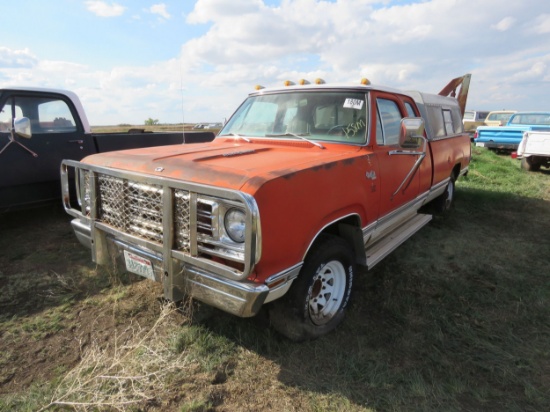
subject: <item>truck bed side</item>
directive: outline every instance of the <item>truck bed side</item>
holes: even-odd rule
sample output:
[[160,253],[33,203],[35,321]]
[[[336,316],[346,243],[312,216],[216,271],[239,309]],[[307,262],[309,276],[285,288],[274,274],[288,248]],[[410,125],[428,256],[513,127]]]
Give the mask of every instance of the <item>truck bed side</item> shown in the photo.
[[173,145],[187,143],[199,143],[212,141],[215,136],[213,132],[184,132],[141,133],[108,133],[92,134],[95,147],[97,153],[112,151],[129,149],[143,147],[151,147],[165,145]]

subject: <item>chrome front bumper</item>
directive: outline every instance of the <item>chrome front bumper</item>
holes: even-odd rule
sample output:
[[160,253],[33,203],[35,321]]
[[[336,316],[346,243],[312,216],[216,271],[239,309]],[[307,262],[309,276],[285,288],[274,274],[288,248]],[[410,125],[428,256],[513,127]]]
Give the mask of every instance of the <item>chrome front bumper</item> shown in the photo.
[[[152,264],[155,281],[163,283],[166,297],[171,300],[180,300],[186,294],[200,301],[234,315],[242,317],[250,317],[257,314],[269,295],[270,289],[264,284],[258,284],[248,281],[237,281],[226,279],[184,262],[173,260],[174,273],[170,276],[163,272],[162,256],[150,250],[135,246],[107,235],[105,239],[107,253],[111,268],[120,273],[127,271],[124,258],[124,250],[130,252],[150,261]],[[92,250],[92,257],[94,261],[100,260],[105,261],[105,257],[100,258],[96,257],[97,249],[94,244],[89,223],[75,218],[71,223],[78,240],[85,246]],[[287,278],[285,285],[279,286],[271,292],[280,291],[282,286],[287,289],[295,276]]]

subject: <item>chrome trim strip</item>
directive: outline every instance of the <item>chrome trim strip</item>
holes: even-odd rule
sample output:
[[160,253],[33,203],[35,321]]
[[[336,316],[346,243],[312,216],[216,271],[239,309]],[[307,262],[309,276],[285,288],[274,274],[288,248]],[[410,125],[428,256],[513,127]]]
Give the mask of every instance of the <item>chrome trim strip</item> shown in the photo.
[[362,229],[364,242],[365,244],[371,241],[370,237],[376,234],[381,228],[385,229],[393,226],[405,216],[414,213],[424,204],[427,197],[428,197],[429,191],[418,196],[412,200],[386,215],[370,224]]
[[268,303],[281,297],[289,290],[293,282],[298,276],[301,269],[303,265],[303,261],[283,271],[273,275],[268,278],[265,282],[269,289],[269,293],[264,303]]
[[344,215],[328,223],[321,228],[316,234],[308,246],[303,257],[304,260],[306,258],[305,257],[311,248],[315,241],[324,230],[329,226],[348,217],[355,216],[357,216],[360,222],[360,216],[356,213],[349,213],[351,214]]
[[275,283],[282,279],[287,278],[287,280],[292,280],[297,277],[303,265],[303,262],[301,262],[283,271],[273,275],[266,279],[265,284],[269,287]]
[[370,237],[376,228],[377,222],[378,221],[374,221],[362,229],[363,235],[363,241],[365,245],[369,240]]
[[450,177],[449,177],[438,183],[430,188],[425,204],[429,203],[430,202],[442,194],[443,194],[450,180]]

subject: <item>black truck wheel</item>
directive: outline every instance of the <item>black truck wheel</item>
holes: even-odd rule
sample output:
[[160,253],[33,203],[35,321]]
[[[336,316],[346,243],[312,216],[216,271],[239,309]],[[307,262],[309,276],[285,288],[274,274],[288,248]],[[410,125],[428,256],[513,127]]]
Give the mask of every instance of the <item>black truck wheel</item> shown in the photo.
[[528,157],[523,157],[521,160],[521,168],[528,171],[536,171],[540,170],[541,164],[535,156],[530,156]]
[[272,326],[280,333],[294,341],[301,341],[316,338],[326,334],[334,329],[342,322],[351,294],[355,264],[354,254],[345,240],[334,236],[323,236],[314,246],[308,255],[298,277],[286,295],[271,304],[269,313]]
[[439,196],[433,200],[433,204],[434,212],[438,214],[442,214],[450,210],[453,204],[455,195],[455,183],[456,179],[453,174],[450,179],[444,192]]

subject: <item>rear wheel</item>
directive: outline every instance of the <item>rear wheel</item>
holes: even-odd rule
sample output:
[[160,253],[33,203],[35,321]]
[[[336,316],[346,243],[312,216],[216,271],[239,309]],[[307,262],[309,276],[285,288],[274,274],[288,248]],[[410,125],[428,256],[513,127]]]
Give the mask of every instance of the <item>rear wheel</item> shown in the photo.
[[443,193],[433,201],[433,204],[435,213],[441,214],[446,212],[450,210],[454,202],[455,192],[455,183],[456,179],[454,175],[451,176],[444,193]]
[[540,170],[541,164],[536,157],[532,156],[528,156],[530,157],[523,157],[521,161],[521,168],[528,171],[536,171]]
[[272,303],[270,310],[271,323],[278,332],[295,341],[300,341],[316,338],[326,334],[336,328],[343,320],[345,311],[350,299],[354,270],[354,255],[346,241],[334,236],[323,236],[314,246],[308,255],[298,277],[287,294],[280,299]]

